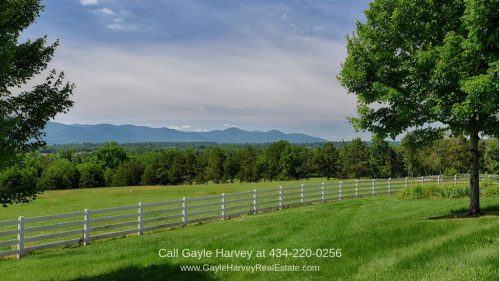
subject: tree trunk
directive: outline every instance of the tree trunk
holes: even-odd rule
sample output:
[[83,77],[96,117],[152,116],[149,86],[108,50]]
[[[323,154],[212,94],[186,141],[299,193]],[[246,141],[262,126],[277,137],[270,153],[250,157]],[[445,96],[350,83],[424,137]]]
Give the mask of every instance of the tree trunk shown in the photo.
[[468,215],[471,216],[476,216],[480,215],[480,209],[479,186],[479,136],[477,132],[473,132],[470,137],[471,161],[470,187],[471,188],[470,197],[470,207]]

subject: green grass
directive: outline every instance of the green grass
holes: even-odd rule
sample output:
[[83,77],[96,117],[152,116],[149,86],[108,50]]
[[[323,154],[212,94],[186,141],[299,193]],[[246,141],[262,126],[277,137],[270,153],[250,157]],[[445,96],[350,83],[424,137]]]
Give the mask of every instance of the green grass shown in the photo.
[[314,178],[307,181],[297,181],[246,183],[207,184],[191,185],[167,186],[146,186],[124,187],[91,188],[87,188],[68,190],[49,190],[40,195],[36,201],[28,204],[16,204],[8,207],[0,209],[0,220],[7,220],[14,219],[20,216],[28,217],[49,215],[77,211],[81,211],[86,208],[92,209],[96,209],[129,205],[144,201],[144,203],[175,200],[185,197],[197,197],[239,192],[255,189],[277,188],[281,185],[286,186],[297,186],[303,183],[306,185],[318,184],[327,179]]
[[[435,183],[422,185],[414,184],[403,190],[399,193],[401,199],[426,199],[449,198],[464,198],[470,196],[470,188],[469,184],[463,182],[456,184],[450,183],[442,183],[438,185]],[[499,186],[497,181],[483,180],[480,185],[480,191],[481,197],[498,197],[499,193]]]
[[[468,207],[468,199],[402,200],[394,196],[380,196],[293,208],[229,220],[152,233],[140,237],[134,236],[105,241],[99,241],[89,246],[39,251],[18,260],[0,260],[0,280],[260,280],[498,280],[498,217],[494,215],[463,219],[448,218]],[[212,258],[197,260],[186,258],[159,258],[157,254],[159,248],[169,248],[252,250],[279,248],[342,248],[342,257],[334,259],[326,258],[253,258],[248,261],[240,259]],[[229,263],[244,265],[263,264],[320,265],[320,272],[236,272],[212,273],[200,272],[194,273],[180,272],[179,265],[201,265],[206,263],[214,265]],[[486,213],[498,213],[498,198],[484,198],[481,202]],[[125,199],[116,199],[109,197],[110,204],[123,203]],[[116,191],[101,195],[100,199],[121,193]]]

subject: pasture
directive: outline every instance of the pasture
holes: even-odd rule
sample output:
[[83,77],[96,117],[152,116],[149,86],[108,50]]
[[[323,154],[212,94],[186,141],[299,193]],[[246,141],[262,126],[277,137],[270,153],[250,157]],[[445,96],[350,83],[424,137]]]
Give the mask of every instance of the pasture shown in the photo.
[[[19,260],[9,259],[0,260],[0,280],[140,280],[147,276],[148,280],[250,280],[487,280],[498,279],[498,199],[494,197],[482,198],[482,207],[486,215],[476,219],[460,218],[460,213],[465,212],[468,206],[468,198],[403,200],[396,195],[363,198],[316,204],[207,223],[174,229],[149,232],[142,236],[133,235],[98,241],[83,247],[71,247],[36,251]],[[268,188],[278,186],[296,186],[303,182],[308,185],[321,183],[327,179],[313,179],[306,181],[218,184],[166,187],[157,186],[102,188],[48,191],[32,204],[19,204],[2,210],[0,220],[12,219],[19,215],[30,216],[48,215],[79,210],[86,208],[103,208],[145,202],[153,202],[178,199],[184,196],[196,197]],[[160,248],[171,249],[215,250],[220,249],[235,250],[308,249],[341,249],[341,257],[330,258],[309,256],[301,258],[269,256],[258,258],[254,256],[250,259],[215,257],[197,259],[184,257],[162,258],[157,254]],[[276,272],[191,272],[181,271],[181,266],[225,265],[245,266],[264,265],[310,266],[318,267],[320,271]]]
[[[293,208],[235,219],[182,228],[171,231],[161,231],[142,236],[136,236],[96,242],[89,246],[36,252],[19,260],[12,259],[0,261],[1,280],[139,280],[147,276],[148,280],[376,280],[498,280],[498,216],[488,215],[474,219],[454,219],[453,214],[464,210],[468,204],[468,199],[402,200],[394,196],[380,196]],[[157,253],[160,248],[175,249],[208,249],[253,250],[279,248],[333,248],[342,249],[342,256],[338,258],[283,258],[272,257],[247,259],[231,258],[160,258]],[[321,267],[318,272],[181,272],[180,265],[227,264],[240,265],[266,264],[297,265],[312,265]],[[489,214],[498,212],[498,199],[485,197],[482,202],[484,210]]]

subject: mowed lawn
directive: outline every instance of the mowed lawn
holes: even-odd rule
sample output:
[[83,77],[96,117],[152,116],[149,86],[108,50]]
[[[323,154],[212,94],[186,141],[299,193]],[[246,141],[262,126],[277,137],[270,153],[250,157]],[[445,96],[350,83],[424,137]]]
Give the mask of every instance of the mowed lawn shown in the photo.
[[129,205],[136,204],[140,202],[146,203],[181,199],[183,197],[197,197],[217,195],[224,193],[233,193],[247,191],[255,189],[263,189],[276,188],[277,191],[280,185],[285,186],[292,186],[321,184],[321,182],[333,182],[325,179],[317,178],[300,181],[284,181],[249,183],[242,183],[236,182],[232,183],[218,184],[211,183],[207,184],[201,184],[170,186],[145,186],[123,187],[90,188],[86,188],[67,190],[48,190],[41,194],[36,201],[28,204],[18,204],[12,205],[7,208],[0,208],[0,220],[10,220],[22,216],[28,217],[35,216],[40,216],[65,213],[67,212],[82,211],[87,208],[92,209],[97,209]]
[[[377,197],[356,199],[297,207],[224,221],[220,221],[151,233],[139,237],[133,236],[105,241],[98,241],[88,246],[35,252],[21,259],[0,260],[0,280],[260,280],[498,280],[498,215],[498,198],[483,198],[481,204],[488,215],[478,218],[453,218],[455,213],[463,211],[468,205],[468,199],[411,200],[402,200],[394,196],[379,196]],[[199,249],[257,250],[277,248],[338,248],[342,249],[342,258],[270,258],[253,258],[249,260],[234,258],[206,258],[199,260],[188,258],[159,258],[158,253],[159,248],[174,249]],[[224,272],[220,273],[200,272],[180,272],[180,265],[227,264],[239,265],[270,264],[293,265],[317,265],[321,269],[317,272]],[[100,198],[96,192],[96,199],[103,200],[111,194],[104,194]]]

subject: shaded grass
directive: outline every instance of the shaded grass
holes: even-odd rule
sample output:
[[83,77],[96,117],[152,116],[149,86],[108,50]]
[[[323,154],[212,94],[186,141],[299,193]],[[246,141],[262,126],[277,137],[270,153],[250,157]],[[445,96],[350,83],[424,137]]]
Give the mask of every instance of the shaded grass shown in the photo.
[[[0,260],[0,280],[215,280],[498,280],[498,216],[487,216],[471,219],[441,220],[429,220],[425,218],[449,215],[468,206],[468,199],[410,200],[401,200],[394,197],[381,196],[294,208],[174,230],[151,233],[140,237],[130,237],[99,242],[83,247],[36,252],[20,260]],[[342,248],[342,258],[253,258],[249,260],[220,258],[206,258],[199,260],[188,258],[159,258],[157,254],[159,248],[177,248],[204,249],[255,250],[277,248]],[[243,265],[264,264],[317,265],[321,268],[319,272],[263,272],[183,273],[179,271],[179,265],[191,264],[201,265],[206,263],[215,265],[229,263]],[[498,200],[494,198],[484,198],[481,205],[487,209],[498,209]]]

